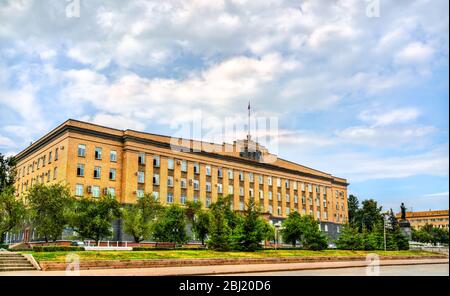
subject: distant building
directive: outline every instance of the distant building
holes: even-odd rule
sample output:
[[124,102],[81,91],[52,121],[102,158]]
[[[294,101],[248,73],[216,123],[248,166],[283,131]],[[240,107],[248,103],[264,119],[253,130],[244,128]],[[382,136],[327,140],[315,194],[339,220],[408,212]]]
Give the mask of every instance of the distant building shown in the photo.
[[[406,219],[410,222],[411,226],[417,229],[427,224],[433,225],[433,226],[441,228],[449,228],[449,210],[430,210],[428,211],[406,212]],[[401,216],[401,212],[395,215],[399,220]]]

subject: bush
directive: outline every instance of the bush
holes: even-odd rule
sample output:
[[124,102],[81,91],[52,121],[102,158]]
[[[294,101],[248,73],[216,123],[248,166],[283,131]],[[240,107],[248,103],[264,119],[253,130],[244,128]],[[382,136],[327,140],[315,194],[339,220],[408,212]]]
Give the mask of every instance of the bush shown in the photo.
[[33,246],[31,250],[35,252],[48,252],[67,251],[85,251],[84,247],[72,246]]
[[6,244],[0,244],[0,249],[4,249],[6,250],[10,247]]

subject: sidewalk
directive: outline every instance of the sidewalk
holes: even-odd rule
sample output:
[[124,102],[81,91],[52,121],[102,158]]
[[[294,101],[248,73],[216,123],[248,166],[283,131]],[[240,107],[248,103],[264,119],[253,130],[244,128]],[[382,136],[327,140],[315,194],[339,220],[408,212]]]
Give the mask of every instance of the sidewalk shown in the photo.
[[[228,274],[254,272],[286,271],[295,270],[330,269],[339,268],[366,267],[368,262],[362,261],[343,261],[341,262],[326,262],[304,263],[261,264],[245,265],[228,265],[206,266],[167,267],[151,268],[104,269],[92,270],[80,270],[79,275],[84,276],[162,276],[201,275]],[[380,266],[403,265],[434,264],[449,264],[449,258],[444,259],[425,259],[403,260],[380,260]],[[65,271],[21,271],[17,272],[1,272],[0,276],[62,276],[66,275]],[[69,272],[67,275],[78,275],[73,272]]]

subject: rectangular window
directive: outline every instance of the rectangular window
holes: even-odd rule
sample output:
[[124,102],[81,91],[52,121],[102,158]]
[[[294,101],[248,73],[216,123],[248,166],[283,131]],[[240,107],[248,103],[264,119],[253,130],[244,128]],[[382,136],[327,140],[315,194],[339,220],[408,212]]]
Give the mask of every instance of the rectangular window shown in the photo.
[[56,148],[55,151],[55,161],[58,160],[59,154],[59,148]]
[[155,167],[159,167],[160,165],[160,157],[156,155],[154,156],[153,157],[153,166]]
[[254,174],[253,173],[250,173],[248,174],[249,178],[249,182],[254,182]]
[[140,189],[139,188],[136,192],[136,194],[137,198],[141,198],[144,197],[144,190]]
[[277,195],[277,200],[280,201],[281,201],[281,193],[278,192]]
[[241,187],[239,189],[239,194],[240,196],[244,196],[244,189],[245,188]]
[[81,157],[85,157],[85,153],[86,147],[84,144],[79,144],[78,147],[78,156]]
[[187,172],[187,162],[186,160],[182,160],[181,163],[181,171],[183,172]]
[[52,151],[50,151],[49,154],[48,163],[51,163],[52,161]]
[[306,204],[306,197],[303,193],[302,198],[302,204]]
[[37,164],[37,169],[41,168],[40,167],[40,163],[41,159],[39,158],[38,157]]
[[259,198],[262,199],[264,198],[263,190],[259,190]]
[[168,193],[167,196],[167,203],[173,203],[173,194],[172,193]]
[[194,202],[198,202],[199,200],[199,198],[197,194],[194,194]]
[[281,187],[281,179],[279,178],[277,178],[277,187]]
[[249,190],[249,195],[250,197],[254,197],[254,191],[251,187]]
[[211,166],[207,165],[205,166],[206,176],[211,176]]
[[243,211],[244,209],[244,203],[245,202],[241,201],[239,203],[239,210]]
[[268,195],[269,200],[272,200],[273,198],[273,194],[271,190],[270,192],[269,190]]
[[293,181],[293,186],[294,190],[298,190],[298,185],[297,181]]
[[286,194],[286,202],[290,202],[290,195],[288,194]]
[[288,188],[289,188],[290,184],[289,180],[285,180],[285,187]]
[[110,153],[110,161],[112,162],[116,162],[117,160],[117,152],[115,150],[111,150]]
[[282,208],[279,206],[278,205],[277,212],[280,217],[282,214]]
[[239,172],[239,181],[244,181],[244,173],[243,172]]
[[111,188],[111,187],[107,189],[107,194],[113,197],[117,196],[115,194],[115,188]]
[[85,168],[84,164],[78,164],[77,167],[77,176],[82,177],[84,176],[84,168]]
[[222,168],[218,168],[218,178],[222,178],[223,176],[223,172]]
[[232,170],[228,170],[228,179],[232,180],[233,179],[234,175]]
[[111,168],[109,172],[109,180],[114,181],[116,180],[116,169],[112,168]]
[[46,164],[46,156],[45,154],[42,158],[43,162],[43,168]]
[[285,208],[286,215],[289,215],[290,213],[290,208],[288,207]]
[[168,176],[167,183],[168,187],[173,187],[174,183],[174,181],[173,176]]
[[180,203],[182,204],[186,204],[186,195],[182,194],[180,198]]
[[145,163],[145,153],[141,152],[138,155],[138,164],[140,165],[144,165]]
[[211,197],[207,196],[205,202],[206,209],[207,208],[209,208],[211,204]]
[[174,168],[174,159],[169,158],[168,161],[168,168],[169,170],[173,170]]
[[206,192],[211,192],[211,183],[210,182],[206,182]]
[[228,194],[234,194],[234,189],[233,185],[229,185],[228,188]]
[[58,172],[58,168],[56,166],[53,171],[53,179],[55,180],[57,177]]
[[273,206],[271,205],[268,206],[269,212],[271,214],[273,214]]
[[145,183],[145,173],[142,171],[138,171],[138,175],[137,173],[138,179],[138,183],[142,184]]
[[95,159],[97,160],[101,160],[102,158],[102,148],[98,147],[96,147],[95,150]]
[[298,195],[294,195],[294,203],[298,203]]
[[92,196],[97,198],[100,197],[100,187],[98,186],[92,186]]
[[217,184],[217,191],[219,194],[223,193],[222,184]]
[[263,176],[261,175],[258,176],[259,182],[259,184],[263,184]]
[[181,178],[180,185],[181,183],[181,188],[186,188],[187,186],[187,182],[185,178]]
[[82,184],[76,184],[75,193],[76,196],[83,196],[84,191],[83,186]]
[[94,168],[94,178],[96,179],[100,179],[101,175],[101,167],[97,166],[95,167]]
[[50,182],[51,175],[51,171],[49,170],[48,169],[47,176],[47,182]]
[[312,192],[312,184],[308,184],[308,188],[309,192]]
[[159,174],[154,174],[153,177],[153,184],[155,185],[159,185],[160,181],[159,178]]
[[199,190],[199,181],[198,180],[194,180],[193,182],[194,190]]
[[199,174],[200,173],[199,164],[198,163],[194,163],[193,167],[194,169],[194,174]]
[[159,198],[159,192],[153,192],[152,195],[154,196],[154,200],[157,201]]
[[304,191],[305,191],[305,184],[303,183],[301,183],[301,190]]

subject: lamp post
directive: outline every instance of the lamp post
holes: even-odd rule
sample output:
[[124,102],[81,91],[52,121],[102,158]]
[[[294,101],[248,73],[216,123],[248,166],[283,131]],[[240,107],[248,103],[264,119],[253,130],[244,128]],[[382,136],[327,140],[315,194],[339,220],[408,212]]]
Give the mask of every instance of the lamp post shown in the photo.
[[384,251],[388,250],[387,249],[386,236],[386,228],[391,228],[391,224],[389,220],[388,222],[389,215],[388,213],[384,213],[383,216],[383,222],[384,242]]
[[279,220],[278,222],[274,224],[275,228],[275,251],[277,248],[278,241],[279,235],[279,233],[278,233],[281,226],[281,222]]

